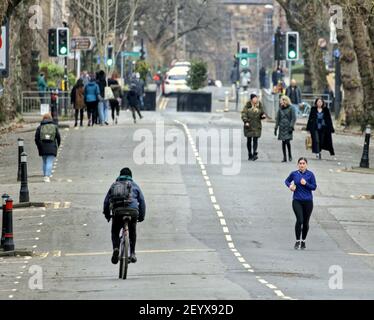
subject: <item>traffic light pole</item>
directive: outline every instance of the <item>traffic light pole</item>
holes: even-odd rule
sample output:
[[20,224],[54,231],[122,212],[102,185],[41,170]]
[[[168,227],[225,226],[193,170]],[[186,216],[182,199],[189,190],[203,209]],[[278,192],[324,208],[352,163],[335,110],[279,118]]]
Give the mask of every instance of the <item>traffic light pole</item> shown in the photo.
[[[238,57],[237,66],[237,74],[239,79],[237,79],[236,86],[236,111],[238,111],[239,99],[239,83],[238,83],[240,80],[240,62],[239,64],[240,59]],[[237,53],[240,53],[240,42],[237,42]]]

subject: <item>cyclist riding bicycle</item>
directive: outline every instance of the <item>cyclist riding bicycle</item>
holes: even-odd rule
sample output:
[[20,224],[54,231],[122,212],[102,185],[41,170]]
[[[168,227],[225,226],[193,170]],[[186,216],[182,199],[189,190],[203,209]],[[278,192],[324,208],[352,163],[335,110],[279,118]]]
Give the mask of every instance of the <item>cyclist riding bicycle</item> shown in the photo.
[[[113,264],[117,264],[119,260],[120,234],[123,224],[123,216],[115,214],[116,209],[121,209],[138,210],[138,219],[132,219],[129,223],[130,255],[130,260],[133,264],[137,262],[135,251],[136,241],[136,230],[137,222],[141,222],[144,221],[146,210],[145,200],[142,192],[140,188],[133,180],[131,171],[128,167],[121,170],[120,175],[112,185],[108,192],[104,201],[104,209],[103,213],[108,222],[112,219],[111,210],[113,213],[113,217],[111,235],[112,233],[113,254],[111,260]],[[116,205],[111,201],[113,199],[114,187],[118,185],[118,182],[129,187],[130,193],[128,202],[122,200],[122,204]]]

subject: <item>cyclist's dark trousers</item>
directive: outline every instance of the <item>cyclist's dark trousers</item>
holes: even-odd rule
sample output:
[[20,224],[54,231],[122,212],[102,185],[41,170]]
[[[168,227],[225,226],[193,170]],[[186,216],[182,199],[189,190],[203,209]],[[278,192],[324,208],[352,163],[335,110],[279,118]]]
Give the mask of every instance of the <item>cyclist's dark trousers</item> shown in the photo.
[[[258,143],[258,138],[256,137],[247,137],[247,147],[249,156],[256,155],[257,155]],[[253,153],[252,150],[252,139],[253,141]]]
[[307,235],[309,230],[309,222],[313,209],[313,201],[307,201],[293,200],[292,206],[296,216],[297,221],[295,226],[295,230],[296,240],[300,240],[302,233],[302,240],[306,240]]
[[[120,248],[120,233],[123,226],[123,218],[120,216],[113,218],[112,227],[112,239],[113,249],[118,248]],[[131,253],[135,253],[136,239],[136,230],[137,222],[134,218],[129,224],[129,229],[130,249]]]
[[136,111],[138,114],[140,119],[141,117],[142,119],[142,116],[140,112],[140,110],[138,106],[130,106],[130,107],[132,111],[133,119],[136,120]]
[[110,103],[112,114],[112,118],[113,122],[115,120],[115,116],[119,117],[120,111],[120,107],[119,103],[116,99],[112,99],[111,98]]

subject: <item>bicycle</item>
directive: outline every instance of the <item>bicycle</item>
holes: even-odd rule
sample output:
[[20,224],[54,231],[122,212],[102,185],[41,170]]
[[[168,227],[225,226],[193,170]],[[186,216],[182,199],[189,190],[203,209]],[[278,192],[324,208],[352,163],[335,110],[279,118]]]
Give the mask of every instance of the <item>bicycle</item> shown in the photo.
[[130,249],[129,230],[128,226],[129,222],[133,219],[138,219],[138,214],[139,214],[137,210],[122,208],[116,208],[118,209],[113,209],[113,213],[112,218],[114,219],[115,216],[121,216],[123,220],[123,227],[121,230],[120,240],[119,269],[119,278],[124,280],[127,279],[128,266],[130,262],[131,264],[130,257]]

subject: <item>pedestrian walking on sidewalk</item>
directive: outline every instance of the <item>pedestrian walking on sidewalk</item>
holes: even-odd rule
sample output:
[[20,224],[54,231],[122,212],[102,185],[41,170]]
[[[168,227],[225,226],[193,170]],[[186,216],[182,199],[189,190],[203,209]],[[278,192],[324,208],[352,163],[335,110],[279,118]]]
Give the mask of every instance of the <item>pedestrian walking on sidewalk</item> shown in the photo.
[[295,232],[296,238],[295,249],[306,249],[306,245],[305,243],[309,229],[309,223],[313,208],[313,196],[312,192],[316,190],[317,186],[316,180],[314,174],[307,169],[308,163],[306,158],[303,157],[298,160],[298,170],[291,173],[285,181],[286,186],[293,192],[293,200],[292,205],[296,218]]
[[100,99],[101,99],[100,95],[100,91],[99,87],[96,82],[95,76],[91,74],[90,82],[85,86],[84,93],[84,97],[85,103],[87,107],[88,121],[88,126],[93,126],[96,122],[96,120],[98,112],[98,104]]
[[78,125],[78,115],[80,115],[80,124],[81,128],[83,126],[84,110],[86,106],[85,107],[84,96],[84,83],[82,79],[78,79],[77,83],[75,85],[72,89],[71,94],[71,103],[73,106],[75,110],[75,127],[79,126]]
[[140,119],[144,118],[143,117],[140,112],[139,107],[140,102],[139,97],[137,90],[135,86],[131,86],[130,90],[127,95],[128,105],[130,106],[135,124],[136,124],[136,113],[138,113]]
[[61,139],[57,125],[53,121],[51,114],[45,114],[42,121],[40,125],[37,129],[35,135],[35,142],[38,149],[39,155],[43,160],[43,170],[44,182],[50,182],[50,178],[52,174],[52,169],[54,160],[57,155],[57,152],[61,142]]
[[280,100],[280,107],[277,114],[276,119],[276,123],[274,133],[276,137],[279,128],[278,140],[282,141],[283,161],[281,162],[287,162],[286,147],[288,150],[288,158],[290,162],[292,161],[291,142],[293,139],[293,134],[294,128],[296,121],[296,115],[295,111],[292,107],[290,99],[286,96],[282,96]]
[[108,86],[112,89],[113,95],[113,99],[109,99],[109,102],[111,107],[111,111],[113,124],[118,124],[118,118],[120,114],[120,106],[121,100],[123,96],[123,93],[118,81],[117,82],[118,77],[118,73],[113,73],[112,77],[108,80]]
[[242,119],[244,123],[244,134],[247,139],[248,160],[256,161],[258,158],[258,151],[257,153],[258,145],[258,140],[261,136],[262,132],[262,120],[266,118],[262,105],[258,98],[256,94],[251,94],[250,99],[243,109],[241,115]]
[[321,151],[325,150],[329,151],[331,156],[335,155],[332,138],[332,133],[335,133],[332,120],[330,111],[325,102],[322,98],[317,98],[311,110],[307,125],[307,131],[310,132],[312,140],[312,152],[318,157],[316,158],[322,160]]
[[98,111],[99,121],[100,125],[109,125],[108,120],[108,101],[105,96],[105,89],[107,86],[106,73],[102,70],[100,70],[97,74],[97,83],[99,87],[100,91],[100,96],[101,98],[98,104]]

